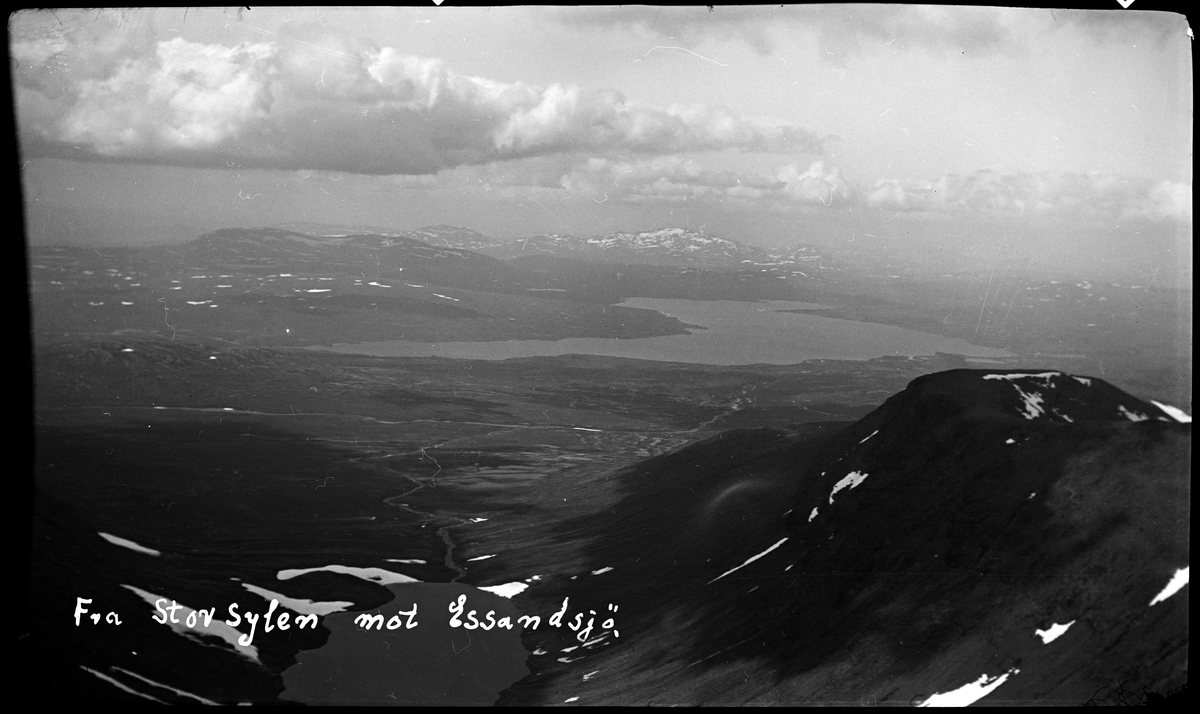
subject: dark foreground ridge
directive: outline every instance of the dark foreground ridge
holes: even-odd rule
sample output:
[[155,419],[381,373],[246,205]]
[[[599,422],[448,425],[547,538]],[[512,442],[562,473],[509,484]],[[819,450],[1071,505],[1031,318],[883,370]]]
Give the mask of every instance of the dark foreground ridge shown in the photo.
[[1188,591],[1167,588],[1187,576],[1190,514],[1190,419],[1176,410],[1134,398],[1102,380],[1057,372],[955,370],[922,376],[857,423],[805,424],[796,434],[764,429],[731,432],[621,472],[622,500],[604,512],[561,523],[560,536],[590,539],[579,579],[535,587],[515,600],[524,610],[543,611],[571,596],[572,610],[620,605],[620,639],[580,644],[570,632],[527,633],[532,674],[509,689],[498,703],[578,704],[965,703],[986,695],[985,704],[1083,704],[1119,681],[1125,692],[1172,692],[1187,683]]
[[[1173,407],[1140,400],[1101,380],[1053,371],[952,370],[911,378],[946,362],[782,365],[765,372],[578,357],[487,363],[386,359],[191,343],[111,342],[41,351],[30,603],[19,640],[22,681],[53,697],[192,703],[529,704],[1026,704],[1131,703],[1184,692],[1187,678],[1191,419]],[[157,597],[186,607],[264,613],[273,598],[285,609],[326,613],[313,629],[259,630],[251,645],[237,646],[234,628],[197,631],[152,620]],[[450,625],[446,605],[460,594],[483,616],[541,616],[540,628],[469,630]],[[359,631],[358,614],[420,611],[417,629]],[[73,624],[76,598],[90,599],[89,612],[115,612],[124,624]],[[567,625],[547,621],[562,610]]]

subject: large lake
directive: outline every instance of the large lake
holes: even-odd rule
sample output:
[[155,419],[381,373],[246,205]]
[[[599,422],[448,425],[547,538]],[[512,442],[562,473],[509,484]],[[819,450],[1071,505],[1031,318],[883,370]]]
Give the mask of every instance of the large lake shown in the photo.
[[378,356],[415,357],[439,356],[452,358],[497,360],[522,357],[582,354],[713,365],[772,364],[792,364],[811,359],[864,360],[886,355],[920,356],[943,352],[978,358],[1007,358],[1015,355],[1004,350],[973,345],[963,340],[885,325],[783,311],[817,309],[820,305],[783,301],[752,302],[646,298],[631,298],[621,302],[622,306],[654,310],[706,329],[693,329],[690,334],[628,339],[606,338],[569,338],[555,341],[537,340],[426,343],[397,340],[313,346],[309,349]]

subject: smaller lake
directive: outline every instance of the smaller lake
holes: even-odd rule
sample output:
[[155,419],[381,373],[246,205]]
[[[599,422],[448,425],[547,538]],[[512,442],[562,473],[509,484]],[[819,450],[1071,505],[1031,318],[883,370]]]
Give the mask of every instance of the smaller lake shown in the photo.
[[313,346],[308,349],[377,356],[410,357],[437,357],[495,360],[523,357],[581,354],[712,365],[793,364],[812,359],[865,360],[885,355],[922,356],[943,352],[978,358],[1006,358],[1016,356],[1004,350],[973,345],[963,340],[886,325],[784,311],[821,308],[813,304],[783,301],[750,302],[647,298],[629,298],[621,306],[654,310],[705,329],[692,329],[690,334],[628,339],[606,338],[569,338],[555,341],[531,340],[426,343],[398,340]]

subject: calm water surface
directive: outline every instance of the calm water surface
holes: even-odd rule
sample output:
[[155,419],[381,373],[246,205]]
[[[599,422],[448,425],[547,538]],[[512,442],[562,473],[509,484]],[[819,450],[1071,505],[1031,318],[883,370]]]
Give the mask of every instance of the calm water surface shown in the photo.
[[706,329],[691,329],[691,334],[629,339],[605,338],[569,338],[555,341],[531,340],[426,343],[398,340],[313,346],[309,349],[378,356],[419,357],[434,356],[454,358],[496,360],[520,357],[582,354],[713,365],[768,364],[792,364],[811,359],[839,359],[864,360],[885,355],[920,356],[943,352],[979,358],[1003,358],[1015,356],[1004,350],[973,345],[963,340],[885,325],[825,317],[816,314],[781,312],[785,310],[820,308],[814,304],[783,301],[746,302],[648,298],[628,298],[621,306],[654,310]]

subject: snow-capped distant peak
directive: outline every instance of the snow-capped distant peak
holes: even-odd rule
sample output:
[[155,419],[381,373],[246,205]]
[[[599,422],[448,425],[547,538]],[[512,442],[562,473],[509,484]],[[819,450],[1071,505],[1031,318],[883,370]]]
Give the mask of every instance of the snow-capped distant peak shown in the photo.
[[1041,379],[1048,382],[1055,377],[1063,375],[1059,372],[1050,371],[1041,373],[1021,373],[999,374],[988,374],[983,377],[984,380],[1004,380],[1013,381],[1018,379],[1029,378]]

